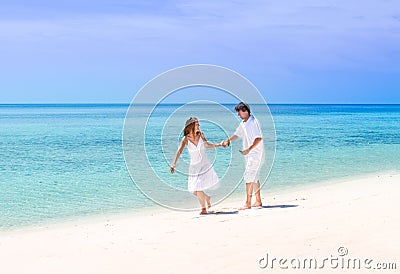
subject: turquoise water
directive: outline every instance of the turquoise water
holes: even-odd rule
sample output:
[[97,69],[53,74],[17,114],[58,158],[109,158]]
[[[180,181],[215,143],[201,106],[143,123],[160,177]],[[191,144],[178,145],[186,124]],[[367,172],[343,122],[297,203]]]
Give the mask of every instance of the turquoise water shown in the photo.
[[[148,199],[136,188],[129,175],[125,165],[122,146],[122,131],[126,112],[129,106],[123,104],[91,105],[0,105],[0,230],[92,215],[131,211],[159,206]],[[266,195],[270,191],[349,177],[388,171],[400,171],[400,105],[269,105],[276,126],[276,157],[270,176],[263,190]],[[220,150],[210,151],[210,159],[214,159],[216,172],[222,177],[230,155]],[[155,171],[168,177],[168,163],[157,157],[158,150],[148,150],[150,163],[142,163],[154,165]],[[165,120],[179,105],[164,105],[157,108],[153,122],[165,123]],[[221,132],[213,135],[215,125],[203,123],[202,128],[211,141],[218,141],[226,136]],[[185,188],[186,177],[173,177],[178,187]],[[184,166],[188,156],[184,154],[178,164]],[[234,195],[242,195],[243,189],[239,188]],[[175,137],[169,141],[177,143],[179,136]],[[202,105],[197,107],[207,111],[207,106]],[[226,105],[227,109],[232,109],[234,105]],[[141,178],[146,179],[146,174],[140,174]],[[147,119],[138,115],[137,119]],[[146,132],[151,136],[154,132]],[[136,169],[140,173],[141,167]]]

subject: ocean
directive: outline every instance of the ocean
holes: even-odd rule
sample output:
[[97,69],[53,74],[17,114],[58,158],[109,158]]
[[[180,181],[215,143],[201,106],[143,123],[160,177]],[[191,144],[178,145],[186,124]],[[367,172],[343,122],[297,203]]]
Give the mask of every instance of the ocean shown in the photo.
[[[210,142],[218,142],[234,131],[239,122],[213,111],[212,105],[200,104],[184,109],[178,104],[158,105],[150,117],[140,115],[141,109],[137,109],[134,123],[148,123],[143,142],[143,132],[138,132],[137,139],[130,140],[134,146],[145,147],[147,161],[135,161],[135,167],[127,168],[124,157],[123,137],[124,123],[129,104],[44,104],[8,105],[0,105],[0,230],[7,230],[26,226],[32,226],[102,214],[110,214],[156,208],[160,206],[141,192],[130,176],[140,185],[153,183],[148,181],[155,174],[159,180],[164,181],[180,191],[185,191],[188,176],[183,172],[189,163],[186,151],[177,163],[182,172],[173,175],[168,172],[171,159],[178,145],[184,121],[193,113],[200,119],[202,129]],[[276,135],[272,133],[271,126],[265,133],[266,140],[270,136],[269,162],[273,168],[265,170],[268,178],[261,192],[268,201],[268,193],[314,184],[321,184],[331,181],[379,173],[400,172],[400,105],[321,105],[271,104],[269,108],[273,119]],[[240,141],[226,149],[220,148],[208,150],[209,156],[219,177],[223,178],[222,182],[239,182],[238,188],[228,195],[243,196],[244,191],[240,181],[240,162],[232,162],[231,158],[240,159]],[[262,122],[264,113],[255,107],[254,115]],[[135,156],[135,149],[125,151],[125,155]],[[225,104],[224,109],[232,111],[235,105]],[[218,117],[219,123],[212,123],[212,117]],[[226,171],[233,166],[234,172]],[[157,139],[151,136],[162,136]]]

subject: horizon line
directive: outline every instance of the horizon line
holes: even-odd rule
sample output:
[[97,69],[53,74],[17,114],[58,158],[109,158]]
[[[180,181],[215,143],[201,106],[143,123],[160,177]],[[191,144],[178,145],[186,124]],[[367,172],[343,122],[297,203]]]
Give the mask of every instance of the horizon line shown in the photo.
[[[48,105],[120,105],[124,105],[128,106],[132,103],[112,102],[55,102],[48,102],[46,103],[0,103],[0,106],[8,106],[29,105],[35,106],[43,105],[41,106]],[[318,102],[312,103],[305,103],[303,102],[295,103],[267,103],[267,105],[400,105],[400,103],[316,103]],[[159,103],[156,105],[183,105],[188,103],[186,102],[174,102],[170,103]],[[232,105],[237,104],[237,102],[233,103],[234,102],[218,102],[219,104],[226,105]],[[135,105],[154,105],[154,103],[138,103]],[[263,105],[265,104],[259,103],[248,103],[254,105]],[[209,105],[206,103],[196,103],[199,105]]]

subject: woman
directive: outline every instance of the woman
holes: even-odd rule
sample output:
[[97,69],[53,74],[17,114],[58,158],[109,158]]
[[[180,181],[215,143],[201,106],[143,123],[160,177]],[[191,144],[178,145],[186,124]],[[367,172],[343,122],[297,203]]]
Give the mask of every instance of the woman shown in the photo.
[[173,163],[170,169],[170,173],[174,173],[177,162],[185,146],[187,146],[190,157],[190,162],[188,180],[188,190],[194,194],[198,198],[201,208],[200,214],[207,214],[206,203],[208,208],[211,208],[210,197],[203,190],[217,188],[219,185],[219,180],[206,155],[204,148],[213,148],[221,146],[223,144],[212,144],[207,141],[204,134],[200,131],[198,119],[191,116],[185,123],[184,134],[174,158]]

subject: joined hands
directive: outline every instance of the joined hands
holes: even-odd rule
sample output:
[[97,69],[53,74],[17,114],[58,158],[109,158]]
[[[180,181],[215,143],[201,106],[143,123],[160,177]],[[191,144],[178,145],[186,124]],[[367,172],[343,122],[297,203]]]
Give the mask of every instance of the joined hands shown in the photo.
[[230,140],[228,139],[221,141],[220,145],[221,143],[221,147],[222,145],[224,148],[230,145]]

